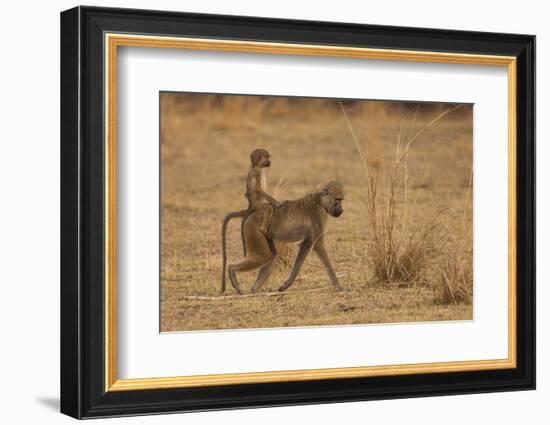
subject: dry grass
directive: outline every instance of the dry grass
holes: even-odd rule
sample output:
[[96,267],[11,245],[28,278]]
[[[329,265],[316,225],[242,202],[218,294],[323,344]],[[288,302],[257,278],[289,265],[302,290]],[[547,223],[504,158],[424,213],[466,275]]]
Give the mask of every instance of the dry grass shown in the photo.
[[[396,203],[395,194],[396,190],[394,177],[391,178],[384,199],[380,199],[379,191],[378,174],[374,172],[369,176],[368,191],[365,210],[368,223],[369,237],[367,244],[367,256],[375,278],[382,282],[391,283],[411,284],[426,283],[428,279],[427,273],[436,258],[441,255],[445,247],[447,239],[445,232],[444,211],[438,211],[424,216],[406,201],[405,212],[398,216],[395,211]],[[412,212],[417,218],[414,227],[410,221]]]
[[472,303],[473,297],[472,272],[471,257],[464,258],[462,255],[453,255],[447,252],[440,268],[440,274],[438,282],[441,292],[441,296],[440,300],[444,303],[451,303],[455,304],[460,303]]
[[460,303],[472,304],[473,300],[473,272],[472,263],[473,257],[472,246],[473,246],[471,226],[467,226],[468,218],[471,214],[471,199],[470,192],[472,180],[470,177],[470,184],[465,201],[462,227],[461,231],[455,238],[450,249],[444,255],[439,265],[438,271],[439,275],[436,276],[435,283],[439,291],[439,296],[436,300],[440,301],[447,304],[451,303],[455,304]]
[[[431,121],[450,105],[422,105],[386,102],[344,102],[344,107],[355,134],[355,144],[338,101],[251,97],[162,94],[161,99],[161,203],[162,207],[161,324],[162,331],[447,320],[472,319],[472,305],[465,303],[441,304],[441,273],[448,247],[440,253],[439,240],[442,236],[456,242],[465,229],[471,233],[471,211],[466,212],[464,200],[470,197],[469,187],[472,159],[472,131],[471,108],[467,106],[448,113],[431,125]],[[329,288],[311,292],[299,292],[328,287],[328,282],[321,264],[315,256],[309,257],[289,295],[218,299],[187,299],[191,296],[214,297],[219,290],[221,221],[225,213],[247,207],[244,194],[249,151],[263,146],[272,153],[273,163],[269,176],[269,191],[279,199],[297,199],[324,182],[334,179],[343,181],[347,192],[343,217],[330,220],[327,230],[327,249],[345,292],[337,293]],[[295,247],[289,245],[274,273],[263,289],[267,292],[277,288],[288,274]],[[230,261],[238,261],[242,255],[238,221],[233,221],[228,228],[228,255]],[[450,243],[464,261],[463,269],[471,274],[471,245]],[[250,288],[256,274],[242,274],[242,288]],[[396,171],[396,143],[399,138],[402,154]],[[439,211],[453,211],[444,215],[444,225],[432,225],[443,221]],[[379,282],[398,282],[406,285],[389,285]]]
[[[380,193],[379,166],[370,164],[363,152],[345,108],[340,101],[340,105],[359,155],[364,165],[366,180],[365,214],[367,219],[368,240],[366,245],[368,258],[375,277],[381,282],[410,284],[425,283],[427,279],[426,273],[433,262],[444,250],[447,240],[443,208],[434,212],[425,211],[419,206],[418,197],[411,197],[409,185],[410,179],[408,161],[411,147],[421,134],[445,116],[462,105],[449,106],[412,136],[410,131],[403,131],[407,121],[407,117],[403,119],[395,142],[395,159],[389,171],[388,182],[382,194]],[[397,193],[403,193],[402,210],[400,214],[396,213]],[[410,127],[414,129],[418,113],[419,105],[417,107]]]

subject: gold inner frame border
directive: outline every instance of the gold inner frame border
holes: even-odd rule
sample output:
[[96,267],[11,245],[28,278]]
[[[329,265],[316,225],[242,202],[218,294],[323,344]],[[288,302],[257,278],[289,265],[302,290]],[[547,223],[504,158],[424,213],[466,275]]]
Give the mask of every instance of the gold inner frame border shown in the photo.
[[[105,391],[126,391],[228,385],[368,377],[492,370],[515,368],[517,364],[516,341],[517,322],[516,317],[516,260],[517,244],[516,221],[516,91],[517,81],[515,56],[505,56],[368,48],[283,43],[137,35],[106,33],[104,37],[105,55],[104,72],[105,116],[104,142],[105,152],[105,236],[105,271],[104,275],[105,303],[105,366],[104,373]],[[184,376],[117,379],[116,270],[117,259],[116,252],[116,144],[117,52],[119,46],[201,50],[290,55],[317,56],[400,61],[502,66],[507,67],[508,77],[508,358],[502,359],[352,367]]]

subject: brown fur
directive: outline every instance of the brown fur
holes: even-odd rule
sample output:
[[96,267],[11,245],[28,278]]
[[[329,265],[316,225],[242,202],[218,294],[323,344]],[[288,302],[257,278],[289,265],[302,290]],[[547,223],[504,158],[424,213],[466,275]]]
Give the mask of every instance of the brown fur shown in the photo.
[[255,212],[262,218],[260,229],[263,233],[267,235],[269,226],[273,213],[273,208],[281,204],[266,192],[266,182],[265,169],[271,165],[270,156],[269,152],[264,149],[256,149],[250,154],[251,166],[247,178],[247,185],[246,196],[248,200],[250,213]]
[[269,277],[278,255],[274,242],[281,243],[299,242],[299,248],[290,274],[278,291],[284,291],[293,284],[306,258],[312,250],[318,255],[325,268],[332,285],[340,291],[341,288],[326,251],[324,240],[324,233],[328,214],[337,217],[342,214],[343,188],[341,184],[336,182],[330,182],[319,191],[311,193],[298,200],[283,202],[280,207],[274,210],[270,228],[272,237],[268,240],[260,229],[262,218],[259,214],[253,211],[248,214],[244,211],[229,214],[225,219],[222,228],[222,294],[225,290],[226,266],[227,261],[226,256],[225,236],[227,224],[232,217],[244,217],[242,232],[247,251],[245,259],[238,263],[229,265],[228,272],[232,285],[238,293],[242,293],[235,273],[260,269],[256,280],[252,288],[252,292],[257,292]]

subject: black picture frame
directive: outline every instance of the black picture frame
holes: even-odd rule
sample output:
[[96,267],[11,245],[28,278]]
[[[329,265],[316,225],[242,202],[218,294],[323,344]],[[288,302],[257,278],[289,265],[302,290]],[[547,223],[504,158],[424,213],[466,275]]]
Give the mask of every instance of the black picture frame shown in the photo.
[[[322,403],[535,389],[535,36],[525,35],[381,26],[138,10],[88,7],[77,7],[61,13],[61,412],[76,418],[81,418]],[[516,56],[517,62],[517,367],[512,369],[288,382],[111,392],[105,392],[104,261],[104,154],[104,32],[129,33],[322,45]]]

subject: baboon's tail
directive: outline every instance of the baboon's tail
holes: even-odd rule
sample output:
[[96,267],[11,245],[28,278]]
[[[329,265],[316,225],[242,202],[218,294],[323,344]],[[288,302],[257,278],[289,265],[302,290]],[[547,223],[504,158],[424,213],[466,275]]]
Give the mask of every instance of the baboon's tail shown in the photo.
[[225,292],[226,284],[227,255],[226,250],[226,232],[227,226],[229,222],[232,218],[244,217],[248,214],[248,210],[242,210],[240,211],[232,212],[226,215],[223,221],[221,233],[222,249],[222,268],[221,285],[221,289],[220,293],[222,294]]

